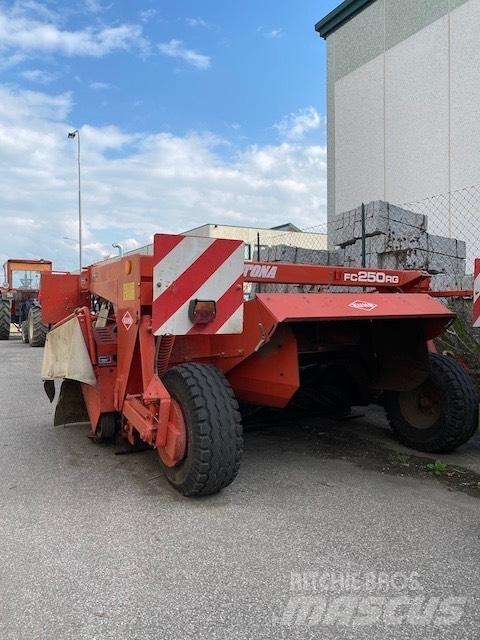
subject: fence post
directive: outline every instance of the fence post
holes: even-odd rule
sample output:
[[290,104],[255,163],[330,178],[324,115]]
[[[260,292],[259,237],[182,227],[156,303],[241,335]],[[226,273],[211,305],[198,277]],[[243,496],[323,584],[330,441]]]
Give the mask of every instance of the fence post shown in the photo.
[[362,203],[361,208],[361,221],[362,247],[362,251],[361,266],[366,268],[366,228],[365,209],[365,205],[366,204]]

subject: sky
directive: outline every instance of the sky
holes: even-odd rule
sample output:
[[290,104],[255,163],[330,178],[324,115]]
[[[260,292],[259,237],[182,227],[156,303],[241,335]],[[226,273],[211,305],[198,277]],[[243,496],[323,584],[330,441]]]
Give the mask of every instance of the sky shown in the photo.
[[76,0],[17,0],[0,2],[0,263],[10,257],[53,259],[55,268],[70,270],[78,265],[78,218],[77,139],[67,139],[68,131],[80,130],[84,256],[85,264],[116,253],[111,244],[118,241],[127,250],[149,243],[154,232],[179,232],[207,223],[268,227],[291,222],[302,228],[323,227],[326,216],[326,100],[325,43],[314,31],[314,24],[339,3],[335,0],[245,0],[241,3],[228,0]]

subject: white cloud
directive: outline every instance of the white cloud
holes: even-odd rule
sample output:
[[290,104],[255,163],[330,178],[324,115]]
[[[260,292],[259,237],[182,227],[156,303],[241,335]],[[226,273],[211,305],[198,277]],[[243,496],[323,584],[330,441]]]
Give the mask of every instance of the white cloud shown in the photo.
[[45,54],[56,53],[68,56],[102,57],[114,51],[138,49],[144,51],[147,45],[140,26],[135,24],[125,24],[117,26],[93,27],[87,27],[81,30],[69,30],[63,29],[52,20],[41,19],[34,15],[29,4],[30,12],[26,12],[26,6],[21,12],[15,4],[13,9],[9,11],[4,8],[0,8],[0,51],[10,55]]
[[[14,124],[25,121],[41,121],[43,126],[45,120],[50,121],[64,121],[70,112],[73,106],[71,94],[69,92],[56,95],[50,95],[45,93],[25,90],[19,91],[15,93],[0,85],[0,125],[4,126],[10,124]],[[26,127],[25,133],[29,130]]]
[[205,20],[200,17],[197,17],[193,18],[187,18],[186,21],[189,26],[194,28],[197,27],[209,28],[210,24]]
[[261,33],[265,38],[274,39],[278,39],[282,38],[285,34],[282,28],[266,29],[262,26],[261,26],[257,28],[257,32]]
[[148,9],[140,11],[139,16],[140,20],[145,23],[149,21],[153,18],[154,18],[157,13],[156,9],[150,8],[152,9]]
[[27,80],[27,81],[43,85],[49,84],[56,79],[55,75],[45,70],[37,69],[33,69],[29,70],[26,70],[21,73],[21,77]]
[[[325,219],[325,190],[326,158],[324,146],[285,142],[275,145],[253,145],[236,152],[215,135],[194,133],[179,137],[165,132],[130,134],[112,125],[101,128],[88,125],[81,127],[82,145],[82,187],[84,222],[85,260],[90,262],[115,253],[111,242],[119,242],[129,248],[149,242],[152,234],[159,231],[178,232],[209,222],[267,227],[289,220],[303,228],[318,224]],[[54,96],[36,92],[16,91],[0,86],[0,170],[2,177],[0,208],[3,227],[0,249],[0,263],[11,254],[27,257],[52,257],[57,269],[76,268],[77,243],[63,239],[77,237],[76,146],[65,136],[72,126],[68,119],[73,100],[68,93]]]
[[208,69],[211,65],[211,58],[194,50],[185,47],[183,41],[172,39],[168,42],[159,43],[158,47],[161,53],[170,57],[180,59],[197,68],[203,70]]
[[273,128],[277,129],[282,137],[288,140],[299,140],[303,138],[305,134],[320,127],[322,120],[317,110],[314,107],[310,106],[304,109],[301,109],[284,117],[280,122],[275,124]]
[[84,0],[84,3],[87,10],[93,13],[100,13],[105,11],[109,9],[113,5],[104,5],[98,0]]
[[109,83],[101,82],[96,81],[89,84],[90,88],[96,91],[106,90],[106,89],[110,88],[111,85]]
[[88,147],[91,152],[102,152],[108,149],[114,149],[118,150],[127,145],[130,145],[142,139],[140,134],[123,133],[117,126],[110,125],[102,127],[93,127],[89,125],[84,125],[81,130],[82,140]]
[[40,2],[36,0],[15,0],[11,6],[10,11],[10,15],[13,17],[34,17],[50,22],[56,23],[60,22],[60,15],[47,6],[45,2]]
[[[7,70],[20,64],[26,60],[28,56],[23,53],[18,52],[11,54],[4,54],[2,59],[0,61],[0,70]],[[0,49],[1,52],[1,46]]]
[[265,37],[273,39],[278,39],[283,37],[284,35],[283,29],[279,28],[280,29],[273,29],[265,33]]

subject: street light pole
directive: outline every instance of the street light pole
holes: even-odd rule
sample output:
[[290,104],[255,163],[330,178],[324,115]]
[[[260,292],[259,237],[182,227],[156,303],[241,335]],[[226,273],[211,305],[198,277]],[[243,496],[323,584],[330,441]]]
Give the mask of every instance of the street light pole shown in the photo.
[[79,228],[78,232],[79,244],[79,268],[81,273],[82,267],[82,217],[81,194],[81,153],[80,136],[80,132],[78,129],[68,133],[68,138],[71,139],[77,138],[77,153],[78,175],[78,220]]

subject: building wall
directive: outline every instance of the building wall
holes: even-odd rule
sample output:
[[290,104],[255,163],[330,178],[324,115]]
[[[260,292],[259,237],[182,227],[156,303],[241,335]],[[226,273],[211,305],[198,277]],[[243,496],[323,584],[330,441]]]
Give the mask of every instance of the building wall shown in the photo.
[[[307,249],[322,250],[327,249],[327,234],[287,231],[283,230],[212,224],[206,224],[196,228],[182,232],[184,235],[241,240],[245,243],[245,260],[256,259],[257,253],[257,234],[260,234],[260,240],[261,248],[282,245]],[[153,243],[127,252],[123,255],[129,255],[139,253],[146,255],[153,255]],[[118,256],[105,259],[113,262]]]
[[279,245],[284,245],[309,249],[327,249],[327,235],[325,234],[268,229],[263,228],[243,227],[214,224],[207,224],[200,227],[184,232],[189,235],[196,235],[210,237],[242,240],[246,245],[246,259],[255,258],[257,249],[257,234],[259,234],[261,247]]
[[480,0],[377,0],[327,37],[328,99],[328,216],[354,208],[360,203],[380,199],[400,204],[416,201],[480,183],[480,119],[478,115],[480,100]]

